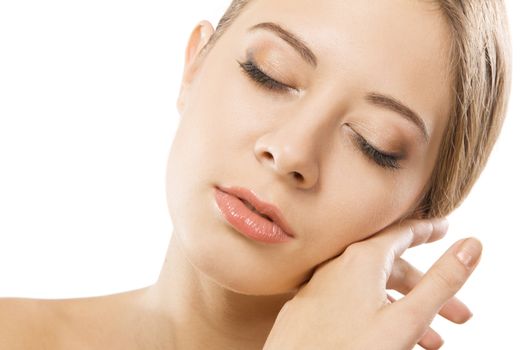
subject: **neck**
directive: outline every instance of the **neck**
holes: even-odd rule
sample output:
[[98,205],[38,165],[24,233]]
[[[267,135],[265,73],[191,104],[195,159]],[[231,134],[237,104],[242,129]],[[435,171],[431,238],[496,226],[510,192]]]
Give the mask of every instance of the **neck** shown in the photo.
[[171,334],[161,338],[170,340],[171,344],[167,344],[166,349],[231,349],[235,348],[244,349],[261,349],[273,325],[278,313],[286,301],[293,297],[293,293],[263,296],[244,295],[225,288],[192,265],[185,255],[174,231],[171,238],[165,261],[157,282],[148,289],[144,296],[145,302],[153,313],[160,316],[157,321],[163,323],[155,326],[168,330]]

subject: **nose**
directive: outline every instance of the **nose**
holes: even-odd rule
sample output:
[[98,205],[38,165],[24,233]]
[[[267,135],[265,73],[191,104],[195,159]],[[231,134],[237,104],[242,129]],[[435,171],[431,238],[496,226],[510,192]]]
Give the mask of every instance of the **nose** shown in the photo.
[[274,171],[295,185],[304,188],[312,187],[317,181],[318,173],[313,164],[305,162],[296,155],[287,146],[284,149],[270,146],[259,146],[256,150],[257,157],[261,162],[274,169]]
[[254,153],[259,162],[265,166],[271,168],[277,175],[293,185],[300,188],[305,189],[315,186],[318,181],[320,172],[319,165],[319,157],[326,142],[322,135],[323,128],[318,121],[307,123],[304,119],[298,118],[294,118],[283,125],[276,127],[271,131],[264,134],[257,140],[254,146]]

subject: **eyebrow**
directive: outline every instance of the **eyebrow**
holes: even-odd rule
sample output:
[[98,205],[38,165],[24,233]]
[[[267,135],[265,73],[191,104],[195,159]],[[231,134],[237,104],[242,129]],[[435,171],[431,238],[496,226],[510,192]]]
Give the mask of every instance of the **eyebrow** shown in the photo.
[[[426,125],[421,117],[415,112],[400,101],[393,97],[375,92],[371,92],[366,95],[366,100],[375,105],[390,110],[399,114],[409,121],[411,121],[418,127],[427,143],[429,142],[429,134]],[[252,31],[258,29],[262,29],[267,30],[276,34],[298,52],[305,61],[316,68],[318,59],[311,49],[307,46],[306,42],[277,23],[271,22],[262,22],[250,27],[247,31]]]
[[398,100],[390,96],[389,96],[374,92],[373,92],[366,95],[366,100],[375,105],[383,108],[388,109],[399,114],[416,125],[421,132],[427,144],[429,140],[429,134],[426,126],[422,118],[418,114]]
[[276,23],[272,22],[263,22],[255,25],[249,28],[249,31],[252,31],[256,29],[264,29],[272,32],[288,43],[291,47],[295,49],[305,61],[314,67],[317,67],[317,57],[301,38],[293,34],[289,31],[285,29],[280,25]]

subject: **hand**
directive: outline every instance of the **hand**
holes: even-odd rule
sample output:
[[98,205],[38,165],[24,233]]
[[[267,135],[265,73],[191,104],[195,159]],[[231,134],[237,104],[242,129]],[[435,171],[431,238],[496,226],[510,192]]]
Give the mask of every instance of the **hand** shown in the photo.
[[[442,315],[453,317],[462,312],[458,299],[451,299],[463,285],[477,265],[481,254],[481,244],[475,237],[457,241],[438,259],[424,276],[411,267],[403,266],[409,271],[403,280],[395,270],[405,263],[399,263],[401,254],[410,247],[441,238],[446,230],[446,221],[434,220],[411,220],[390,226],[368,239],[349,245],[342,254],[318,266],[309,281],[303,285],[292,299],[285,303],[278,315],[264,346],[263,350],[300,349],[404,350],[411,349],[418,343],[428,349],[440,347],[439,336],[429,329],[429,325],[440,310]],[[407,295],[395,302],[386,292],[388,282]],[[466,248],[467,255],[460,254],[467,263],[463,265],[456,255],[460,248]]]
[[[405,295],[410,292],[421,279],[424,274],[405,260],[399,257],[395,259],[394,265],[389,279],[387,283],[387,289],[393,289]],[[465,304],[461,302],[458,298],[452,297],[439,309],[439,314],[443,317],[455,323],[461,324],[464,323],[472,317],[472,313]],[[443,344],[443,340],[441,336],[429,326],[423,336],[418,343],[423,349],[437,349]],[[448,223],[444,219],[439,227],[435,227],[429,239],[423,243],[433,242],[443,238],[448,228]],[[424,242],[414,242],[411,246],[412,247],[420,244]],[[387,294],[389,301],[394,302],[394,298]],[[439,225],[435,220],[435,225]]]

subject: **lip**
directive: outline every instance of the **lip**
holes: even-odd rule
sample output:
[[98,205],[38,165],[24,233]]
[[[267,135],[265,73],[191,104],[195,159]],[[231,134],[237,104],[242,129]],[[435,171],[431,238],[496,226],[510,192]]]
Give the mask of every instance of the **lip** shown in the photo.
[[[246,209],[252,214],[257,216],[257,218],[266,221],[262,226],[266,226],[269,230],[268,222],[272,226],[279,226],[277,227],[272,227],[273,231],[278,231],[289,238],[294,238],[295,234],[279,209],[274,205],[260,199],[254,191],[241,187],[229,187],[215,186],[215,189],[230,195],[236,198],[230,197],[230,203],[228,205],[230,212],[233,205],[239,205],[242,203],[242,207],[237,208],[243,213],[235,213],[231,214],[236,218],[229,218],[232,219],[239,218],[241,214],[247,214]],[[245,201],[251,205],[258,212],[269,217],[269,220],[256,213],[242,202],[241,201]],[[216,192],[216,200],[227,200],[221,194]],[[224,215],[230,215],[222,208],[220,208]],[[233,199],[239,199],[240,201],[236,201]],[[219,206],[222,205],[218,201]],[[239,220],[231,220],[235,222]]]

